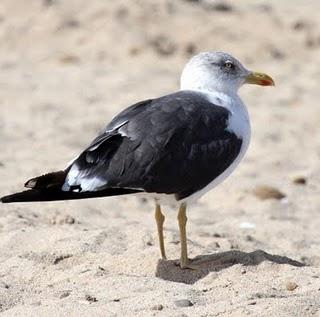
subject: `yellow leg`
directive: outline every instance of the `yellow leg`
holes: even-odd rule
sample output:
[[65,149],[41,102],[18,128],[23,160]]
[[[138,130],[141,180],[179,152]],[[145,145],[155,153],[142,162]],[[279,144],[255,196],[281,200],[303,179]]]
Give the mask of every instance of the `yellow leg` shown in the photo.
[[158,233],[159,241],[160,248],[162,259],[166,259],[165,248],[164,244],[163,229],[163,225],[165,218],[166,217],[162,214],[160,205],[156,203],[155,215],[155,219],[156,219]]
[[187,220],[186,213],[186,204],[182,203],[180,206],[178,214],[178,219],[180,235],[181,252],[180,261],[180,267],[182,268],[186,268],[189,261],[188,259],[187,252],[187,246],[186,227]]
[[178,219],[180,235],[181,252],[180,261],[180,266],[183,270],[187,268],[195,270],[199,269],[198,265],[193,265],[189,259],[188,258],[187,245],[186,224],[187,223],[186,208],[187,207],[186,203],[182,203],[180,206],[178,214]]

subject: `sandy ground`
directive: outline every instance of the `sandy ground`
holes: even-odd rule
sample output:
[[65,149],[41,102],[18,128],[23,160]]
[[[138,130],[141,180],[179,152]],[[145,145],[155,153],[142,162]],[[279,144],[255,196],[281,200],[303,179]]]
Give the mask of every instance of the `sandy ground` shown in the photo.
[[[139,100],[160,95],[176,90],[181,69],[191,54],[206,50],[223,50],[232,53],[252,69],[268,72],[276,79],[276,88],[244,87],[240,93],[249,109],[253,128],[252,142],[246,158],[234,174],[220,187],[209,193],[189,209],[188,237],[191,258],[197,256],[203,268],[199,271],[181,270],[173,264],[179,255],[179,242],[175,211],[166,207],[165,237],[169,261],[160,261],[152,203],[137,197],[128,197],[57,203],[2,205],[0,211],[0,307],[3,316],[282,316],[320,316],[320,127],[320,89],[320,1],[234,1],[232,5],[216,6],[214,1],[152,0],[112,1],[2,0],[0,4],[0,193],[5,194],[22,189],[24,181],[36,175],[64,167],[118,111]],[[260,186],[271,186],[272,191]]]

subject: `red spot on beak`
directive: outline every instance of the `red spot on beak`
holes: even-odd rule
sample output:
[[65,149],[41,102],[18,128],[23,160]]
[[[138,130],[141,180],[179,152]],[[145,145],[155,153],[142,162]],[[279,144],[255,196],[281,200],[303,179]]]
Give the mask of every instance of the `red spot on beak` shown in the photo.
[[261,80],[260,83],[260,85],[264,86],[268,86],[273,85],[273,82],[272,82],[268,80]]

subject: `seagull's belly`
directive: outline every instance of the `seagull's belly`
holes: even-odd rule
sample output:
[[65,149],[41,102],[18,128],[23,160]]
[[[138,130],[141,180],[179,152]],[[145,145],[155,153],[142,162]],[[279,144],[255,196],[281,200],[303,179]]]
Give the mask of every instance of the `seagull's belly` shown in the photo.
[[237,112],[233,114],[230,120],[228,128],[229,131],[237,134],[238,137],[242,139],[242,143],[241,148],[238,155],[235,159],[229,166],[229,167],[225,170],[218,176],[214,179],[206,186],[200,190],[194,193],[185,199],[187,201],[193,201],[199,198],[225,180],[236,168],[243,158],[249,146],[251,134],[250,122],[249,119],[248,114],[245,107],[241,104]]
[[240,162],[244,156],[247,150],[249,143],[250,142],[245,142],[247,143],[243,143],[243,144],[239,153],[239,154],[230,166],[223,172],[206,186],[200,190],[194,193],[190,196],[183,200],[183,201],[190,202],[194,201],[198,199],[206,193],[221,183],[233,172]]
[[248,145],[243,145],[239,154],[231,165],[223,172],[219,176],[214,179],[206,186],[200,190],[195,192],[191,195],[181,200],[177,201],[175,194],[169,194],[145,193],[141,193],[141,195],[147,195],[146,198],[152,198],[156,200],[160,204],[168,205],[176,207],[178,203],[179,204],[183,202],[187,202],[189,204],[194,202],[200,198],[206,193],[221,183],[233,172],[240,162],[244,156],[247,149]]
[[[224,181],[236,168],[243,158],[249,146],[251,133],[250,123],[248,114],[245,107],[242,103],[238,104],[238,108],[232,114],[230,118],[229,123],[227,130],[236,134],[242,141],[241,147],[238,156],[234,160],[221,174],[216,177],[209,183],[201,189],[193,193],[189,196],[177,202],[180,203],[185,202],[190,203],[194,202],[206,193]],[[177,201],[175,195],[159,194],[153,194],[153,197],[157,200],[162,204],[176,205]]]
[[189,204],[194,202],[206,193],[224,181],[236,168],[243,158],[248,148],[250,140],[250,124],[247,128],[247,133],[243,136],[241,148],[238,155],[228,168],[221,173],[220,175],[215,178],[203,188],[195,192],[189,196],[181,200],[177,201],[175,194],[160,194],[154,193],[146,194],[149,198],[151,197],[156,200],[161,204],[173,206],[176,208],[177,205],[183,202],[187,202]]

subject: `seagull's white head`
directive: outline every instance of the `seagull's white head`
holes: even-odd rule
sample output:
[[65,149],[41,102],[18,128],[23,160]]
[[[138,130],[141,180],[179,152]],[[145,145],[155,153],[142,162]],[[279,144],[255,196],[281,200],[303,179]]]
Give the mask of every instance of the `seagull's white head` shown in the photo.
[[274,85],[273,79],[269,76],[263,73],[253,72],[246,69],[239,61],[229,54],[222,52],[203,52],[191,58],[189,62],[186,65],[182,73],[181,80],[181,90],[188,90],[211,91],[216,91],[228,94],[235,94],[242,85],[246,83],[268,86]]

